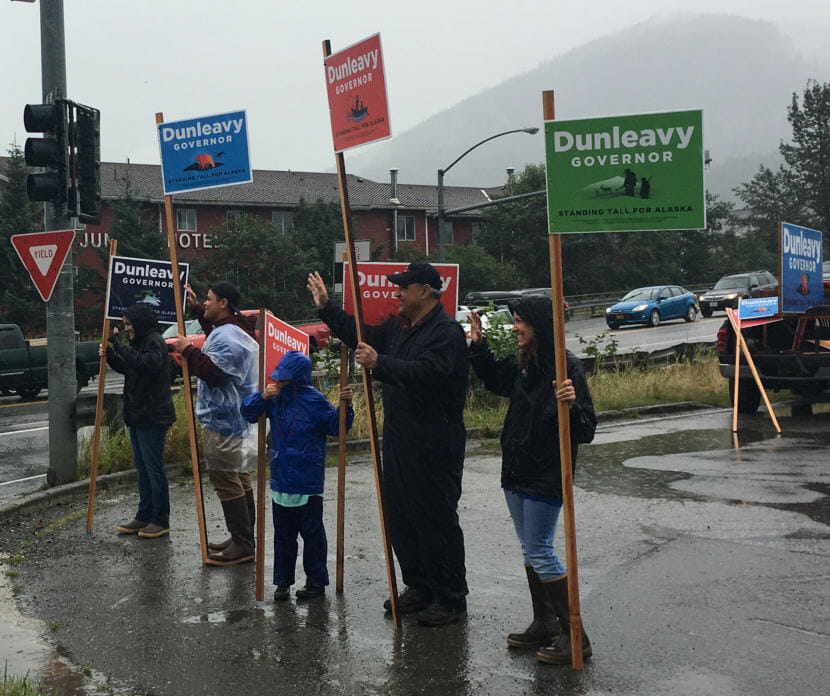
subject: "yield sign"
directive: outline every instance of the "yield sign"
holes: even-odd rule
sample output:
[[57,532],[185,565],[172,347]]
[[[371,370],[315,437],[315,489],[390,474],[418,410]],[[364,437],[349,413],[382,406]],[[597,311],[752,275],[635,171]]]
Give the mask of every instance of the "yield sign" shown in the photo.
[[60,271],[67,256],[71,249],[75,234],[74,230],[63,230],[29,234],[20,234],[11,236],[11,242],[43,300],[48,302],[54,289]]

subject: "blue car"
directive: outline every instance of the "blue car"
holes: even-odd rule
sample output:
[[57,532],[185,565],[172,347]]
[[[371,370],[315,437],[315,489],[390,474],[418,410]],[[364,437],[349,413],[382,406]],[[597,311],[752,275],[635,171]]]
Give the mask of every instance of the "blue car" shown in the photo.
[[668,285],[638,288],[628,293],[617,303],[606,309],[606,321],[611,330],[625,324],[648,324],[656,328],[663,320],[682,318],[688,322],[693,322],[697,317],[699,309],[696,295],[679,286]]

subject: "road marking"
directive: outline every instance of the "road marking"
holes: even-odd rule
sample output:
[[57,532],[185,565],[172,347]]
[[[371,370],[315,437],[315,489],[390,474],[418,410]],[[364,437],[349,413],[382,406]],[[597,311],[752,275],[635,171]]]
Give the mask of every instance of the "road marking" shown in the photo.
[[22,434],[41,431],[44,430],[48,430],[48,425],[44,425],[46,426],[39,427],[20,430],[13,430],[5,432],[0,432],[0,436]]
[[23,482],[30,481],[35,479],[42,478],[46,477],[46,474],[40,474],[42,475],[37,475],[20,479],[0,483],[0,486],[5,486]]
[[8,408],[19,407],[41,403],[47,403],[47,399],[43,396],[32,401],[24,401],[15,403],[5,404],[0,405],[0,408]]

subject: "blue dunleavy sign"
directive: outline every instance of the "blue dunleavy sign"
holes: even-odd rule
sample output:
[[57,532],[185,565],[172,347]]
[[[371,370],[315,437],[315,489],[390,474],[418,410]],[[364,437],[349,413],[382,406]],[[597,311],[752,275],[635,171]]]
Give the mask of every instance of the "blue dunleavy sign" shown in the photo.
[[249,153],[246,112],[242,111],[157,124],[162,167],[164,194],[168,195],[195,190],[251,182],[252,178]]
[[823,304],[822,243],[822,232],[789,223],[781,222],[780,248],[781,265],[780,276],[780,289],[783,313],[801,313],[814,306]]

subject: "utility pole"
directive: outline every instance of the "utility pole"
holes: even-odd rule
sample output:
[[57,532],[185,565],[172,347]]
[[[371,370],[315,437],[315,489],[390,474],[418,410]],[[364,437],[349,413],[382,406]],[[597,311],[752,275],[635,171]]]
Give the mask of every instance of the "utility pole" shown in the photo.
[[[49,463],[46,482],[52,487],[77,480],[77,438],[73,416],[76,393],[74,311],[72,257],[69,253],[62,267],[53,293],[47,304],[48,409],[49,427]],[[67,95],[63,0],[40,0],[42,82],[43,103],[49,103]],[[45,231],[69,229],[74,227],[66,216],[64,206],[46,202],[44,206]]]

